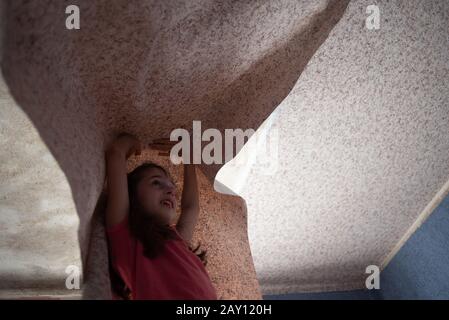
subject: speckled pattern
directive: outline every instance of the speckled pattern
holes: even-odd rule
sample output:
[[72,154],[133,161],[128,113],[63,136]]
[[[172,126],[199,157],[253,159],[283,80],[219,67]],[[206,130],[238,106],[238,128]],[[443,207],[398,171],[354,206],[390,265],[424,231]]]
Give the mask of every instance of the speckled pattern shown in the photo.
[[81,262],[77,231],[79,223],[72,197],[70,187],[63,173],[31,122],[12,98],[3,79],[0,74],[0,222],[0,299],[30,295],[43,294],[73,294],[65,289],[66,266],[73,265],[81,269]]
[[[364,288],[365,268],[371,264],[380,265],[436,194],[443,188],[449,177],[449,2],[445,0],[437,1],[417,1],[351,1],[342,18],[310,61],[295,86],[278,108],[277,125],[280,137],[279,152],[279,170],[275,176],[264,176],[254,172],[248,179],[246,189],[242,193],[247,202],[248,212],[249,237],[258,278],[264,294]],[[365,29],[366,6],[377,3],[380,10],[380,30]]]
[[[201,120],[204,128],[256,128],[288,94],[309,60],[342,15],[348,1],[263,1],[259,2],[233,1],[128,1],[122,0],[106,1],[4,0],[6,14],[4,52],[2,71],[16,101],[31,119],[68,179],[80,221],[78,234],[83,261],[86,266],[89,243],[91,217],[104,181],[104,147],[117,132],[126,131],[138,135],[143,141],[166,136],[172,129],[181,127],[190,128],[193,120]],[[202,190],[210,204],[197,233],[211,245],[211,274],[219,289],[221,298],[260,297],[247,240],[245,208],[241,199],[216,194],[210,189]],[[65,7],[69,4],[78,4],[81,12],[81,30],[65,30]],[[201,167],[205,177],[211,184],[221,165]],[[235,275],[236,263],[240,263],[238,269],[241,274]],[[104,261],[99,261],[97,267],[104,266]]]

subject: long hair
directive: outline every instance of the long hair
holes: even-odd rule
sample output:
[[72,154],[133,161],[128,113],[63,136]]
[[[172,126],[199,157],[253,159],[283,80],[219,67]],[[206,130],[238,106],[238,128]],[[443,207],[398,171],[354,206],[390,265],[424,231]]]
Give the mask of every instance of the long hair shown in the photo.
[[[152,162],[145,162],[127,175],[129,203],[129,226],[131,235],[142,243],[144,250],[144,255],[149,259],[153,259],[161,254],[165,246],[167,240],[173,239],[177,238],[175,233],[168,224],[163,223],[152,215],[147,213],[139,201],[137,195],[137,190],[139,183],[144,176],[145,171],[154,168],[162,170],[168,178],[170,174],[161,166]],[[111,281],[113,289],[117,295],[124,299],[130,299],[130,292],[121,278],[110,265]],[[199,251],[200,244],[194,250],[189,244],[188,248],[200,258],[205,267],[207,263],[206,254],[207,250]]]

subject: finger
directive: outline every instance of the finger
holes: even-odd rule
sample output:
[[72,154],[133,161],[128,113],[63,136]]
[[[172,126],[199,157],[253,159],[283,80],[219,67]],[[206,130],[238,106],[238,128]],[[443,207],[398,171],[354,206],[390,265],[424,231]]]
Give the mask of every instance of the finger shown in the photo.
[[159,156],[168,156],[171,154],[168,152],[159,152]]
[[164,150],[161,145],[149,145],[150,148],[157,151],[162,151]]
[[156,146],[154,147],[163,146],[171,146],[175,144],[177,142],[168,142],[164,143],[160,142],[157,142],[148,144],[150,146]]
[[174,145],[166,145],[161,144],[157,145],[153,145],[149,146],[156,150],[166,151],[170,150],[173,146]]
[[169,143],[174,143],[179,141],[179,139],[175,141],[173,141],[168,138],[157,138],[159,139],[155,139],[149,144],[154,143],[164,143],[162,144]]
[[151,141],[154,143],[165,143],[170,141],[170,139],[168,138],[158,138]]
[[165,150],[169,150],[175,145],[173,144],[162,144],[164,145],[159,145],[161,149],[162,148]]
[[166,151],[172,149],[174,146],[174,144],[150,144],[152,145],[148,145],[148,147],[153,149],[156,150],[162,150]]

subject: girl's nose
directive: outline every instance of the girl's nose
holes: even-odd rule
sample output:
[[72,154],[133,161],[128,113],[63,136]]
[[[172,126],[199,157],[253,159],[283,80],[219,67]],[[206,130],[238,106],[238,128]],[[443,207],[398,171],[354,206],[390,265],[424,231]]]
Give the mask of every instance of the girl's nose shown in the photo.
[[166,193],[169,194],[175,195],[176,193],[176,191],[175,186],[174,186],[170,184],[169,183],[166,187]]

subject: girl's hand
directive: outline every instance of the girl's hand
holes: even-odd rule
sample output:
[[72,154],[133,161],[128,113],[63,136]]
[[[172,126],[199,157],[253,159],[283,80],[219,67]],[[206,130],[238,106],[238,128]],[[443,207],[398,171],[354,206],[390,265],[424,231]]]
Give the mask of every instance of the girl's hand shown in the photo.
[[[172,147],[181,141],[182,140],[176,141],[171,141],[170,139],[166,138],[159,138],[161,139],[156,139],[149,143],[148,146],[153,149],[159,151],[158,155],[163,156],[170,156],[170,152]],[[193,148],[192,141],[190,141],[190,158],[189,163],[184,165],[193,165]]]
[[177,141],[170,141],[170,139],[166,138],[159,138],[161,139],[156,139],[152,141],[152,142],[148,144],[149,147],[157,151],[159,151],[158,155],[163,156],[168,156],[170,155],[170,151],[173,146],[179,142]]
[[116,138],[108,149],[108,152],[119,152],[120,154],[125,155],[126,159],[130,157],[130,156],[134,154],[136,155],[140,155],[142,150],[142,146],[139,140],[134,136],[126,133],[122,133]]

